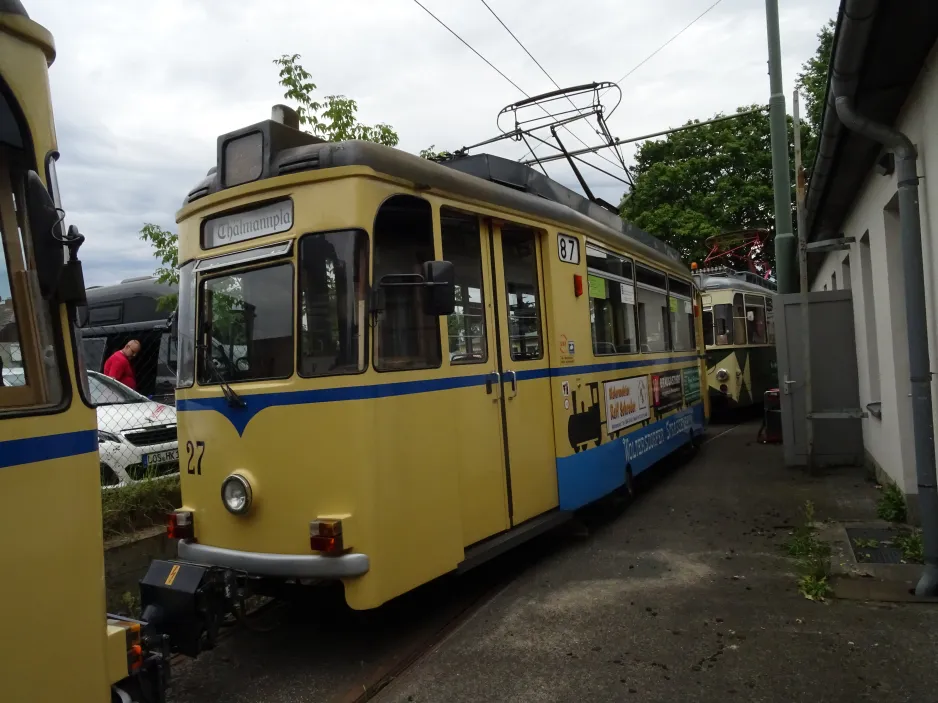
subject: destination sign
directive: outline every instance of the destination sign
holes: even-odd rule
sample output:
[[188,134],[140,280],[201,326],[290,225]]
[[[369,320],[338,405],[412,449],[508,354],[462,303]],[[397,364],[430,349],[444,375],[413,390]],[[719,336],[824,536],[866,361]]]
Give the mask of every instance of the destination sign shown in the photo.
[[203,226],[203,248],[208,249],[287,231],[293,227],[293,200],[282,200],[258,208],[216,217],[205,222]]

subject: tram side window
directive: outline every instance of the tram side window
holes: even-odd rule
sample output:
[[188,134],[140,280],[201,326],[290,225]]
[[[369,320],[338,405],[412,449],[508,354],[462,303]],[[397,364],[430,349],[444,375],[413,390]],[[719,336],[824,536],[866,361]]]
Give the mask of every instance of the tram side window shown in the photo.
[[765,301],[765,313],[766,331],[767,343],[771,344],[775,344],[774,302],[772,296],[766,296]]
[[715,342],[717,346],[734,344],[734,309],[732,304],[719,304],[713,306],[713,310]]
[[665,274],[637,264],[636,269],[636,300],[638,316],[638,328],[641,353],[666,352],[669,348],[668,329],[668,300]]
[[669,305],[671,328],[672,349],[676,351],[687,351],[695,348],[695,330],[692,297],[692,288],[689,283],[668,276],[669,288]]
[[364,370],[366,361],[365,346],[365,309],[368,285],[368,236],[362,231],[341,231],[306,235],[300,240],[300,319],[298,373],[304,377],[356,373]]
[[593,351],[594,355],[633,353],[638,351],[635,316],[635,292],[632,261],[588,245],[587,253],[589,301]]
[[451,364],[483,363],[487,358],[480,225],[478,216],[460,212],[444,206],[441,210],[441,227],[443,259],[452,262],[455,270],[455,311],[447,318],[447,331],[449,358]]
[[746,345],[746,333],[747,331],[745,307],[743,301],[743,294],[735,293],[733,300],[733,317],[734,327],[733,344],[740,345]]
[[746,294],[745,298],[748,338],[750,344],[766,344],[765,306],[765,298],[760,295],[752,295]]
[[703,312],[703,322],[704,342],[705,346],[712,346],[714,343],[714,324],[713,309],[705,309]]
[[[375,369],[382,371],[392,371],[439,367],[441,363],[441,349],[438,317],[426,314],[424,310],[426,291],[422,286],[392,286],[381,286],[384,300],[383,310],[378,314],[375,330]],[[396,195],[384,202],[378,211],[374,229],[374,281],[378,286],[384,278],[386,283],[405,282],[415,274],[421,274],[423,263],[434,259],[433,231],[431,205],[425,200],[410,195]]]
[[510,356],[512,360],[535,360],[543,357],[539,304],[539,293],[536,252],[537,236],[533,230],[514,226],[503,226],[501,233],[506,289],[508,305]]
[[10,152],[0,146],[0,411],[29,407],[48,406],[62,401],[64,394],[54,339],[52,317],[49,307],[41,297],[36,271],[28,266],[31,240],[26,209],[25,172],[11,165]]
[[[279,264],[272,266],[229,274],[205,280],[202,285],[202,301],[200,361],[200,383],[204,385],[218,384],[222,380],[233,383],[268,379],[285,378],[292,374],[294,350],[293,337],[294,322],[293,291],[293,268],[291,264]],[[209,347],[212,351],[211,356],[204,353]]]

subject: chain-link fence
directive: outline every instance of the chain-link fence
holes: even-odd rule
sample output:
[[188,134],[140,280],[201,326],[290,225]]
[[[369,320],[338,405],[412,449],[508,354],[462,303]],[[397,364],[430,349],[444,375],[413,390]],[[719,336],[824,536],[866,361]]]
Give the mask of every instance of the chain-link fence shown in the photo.
[[89,398],[97,412],[101,480],[103,486],[125,485],[142,480],[177,475],[179,464],[174,396],[176,365],[176,349],[175,340],[165,320],[150,323],[83,327],[78,330],[82,354],[87,371]]

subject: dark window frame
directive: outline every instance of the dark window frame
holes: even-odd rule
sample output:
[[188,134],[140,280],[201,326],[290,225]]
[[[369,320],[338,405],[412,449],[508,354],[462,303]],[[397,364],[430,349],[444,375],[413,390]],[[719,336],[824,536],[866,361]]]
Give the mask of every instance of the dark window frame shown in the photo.
[[[378,243],[377,236],[377,221],[383,207],[394,198],[409,198],[422,201],[428,206],[430,217],[430,229],[433,260],[438,260],[440,253],[436,251],[436,232],[433,214],[433,204],[424,197],[405,192],[396,192],[389,195],[376,208],[370,236],[371,246],[370,252],[371,290],[375,292],[378,281],[375,271],[378,257],[377,252]],[[380,366],[377,346],[379,338],[378,327],[378,321],[375,316],[370,315],[369,326],[373,325],[374,333],[371,337],[371,346],[370,350],[373,369],[378,373],[395,373],[421,371],[443,368],[443,346],[441,320],[443,316],[434,316],[435,322],[437,343],[439,351],[438,363],[434,365],[424,365],[413,367],[391,368]]]
[[[591,350],[594,357],[630,356],[641,354],[641,345],[639,339],[639,333],[638,308],[636,296],[636,266],[639,265],[632,256],[622,255],[587,241],[586,246],[587,278],[587,298],[591,309],[593,299],[589,294],[589,279],[591,275],[604,280],[621,284],[625,282],[631,284],[633,292],[633,300],[631,314],[635,337],[634,342],[635,349],[632,351],[596,352],[594,340],[595,335],[592,309],[588,310],[591,335]],[[631,279],[622,275],[589,266],[590,249],[600,251],[608,257],[613,257],[618,260],[620,264],[624,262],[629,264],[631,271]]]
[[[340,376],[351,376],[364,374],[368,371],[371,363],[371,306],[372,284],[370,279],[373,261],[372,248],[374,238],[363,228],[342,228],[305,233],[296,239],[296,268],[294,284],[295,332],[296,337],[294,371],[299,378],[310,379]],[[364,336],[363,362],[362,369],[352,372],[343,371],[306,375],[301,372],[301,355],[302,333],[301,329],[302,313],[300,281],[303,263],[302,257],[303,241],[308,237],[343,232],[363,235],[365,239],[365,254],[367,258],[365,273],[365,303],[364,318],[358,322]]]
[[[505,221],[499,227],[505,301],[505,319],[507,323],[505,330],[505,339],[508,343],[508,360],[515,362],[539,361],[545,359],[544,308],[544,297],[542,288],[543,280],[543,266],[540,260],[540,239],[544,231],[532,226],[509,221]],[[527,357],[516,357],[512,347],[511,332],[512,312],[511,301],[511,292],[508,287],[509,281],[505,266],[505,230],[517,230],[525,231],[533,235],[533,250],[535,286],[535,301],[538,351],[537,356]]]
[[[291,304],[294,308],[298,307],[297,303],[296,276],[296,265],[292,259],[287,258],[263,261],[260,265],[243,268],[221,269],[216,270],[199,278],[196,289],[196,348],[194,378],[199,387],[216,387],[222,384],[212,376],[205,380],[204,368],[201,364],[204,352],[200,348],[202,328],[204,321],[203,311],[205,288],[206,283],[212,280],[244,274],[259,270],[275,268],[281,266],[289,266],[291,278]],[[296,373],[297,362],[295,344],[291,344],[292,354],[291,370],[287,375],[239,380],[224,379],[226,384],[230,385],[291,379]],[[291,332],[295,337],[296,333],[295,326],[291,325]],[[236,359],[230,359],[231,363],[235,363]],[[291,312],[291,321],[295,317]]]

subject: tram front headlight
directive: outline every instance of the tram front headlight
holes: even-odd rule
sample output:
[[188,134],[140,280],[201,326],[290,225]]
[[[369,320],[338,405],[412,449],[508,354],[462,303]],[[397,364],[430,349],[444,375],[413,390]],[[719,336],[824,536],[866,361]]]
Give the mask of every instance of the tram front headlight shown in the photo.
[[718,381],[724,382],[729,379],[729,374],[726,369],[720,368],[716,373],[716,377]]
[[238,474],[232,474],[223,481],[221,489],[221,495],[224,506],[231,513],[237,515],[242,515],[248,512],[251,506],[252,498],[252,490],[249,482],[242,476]]

